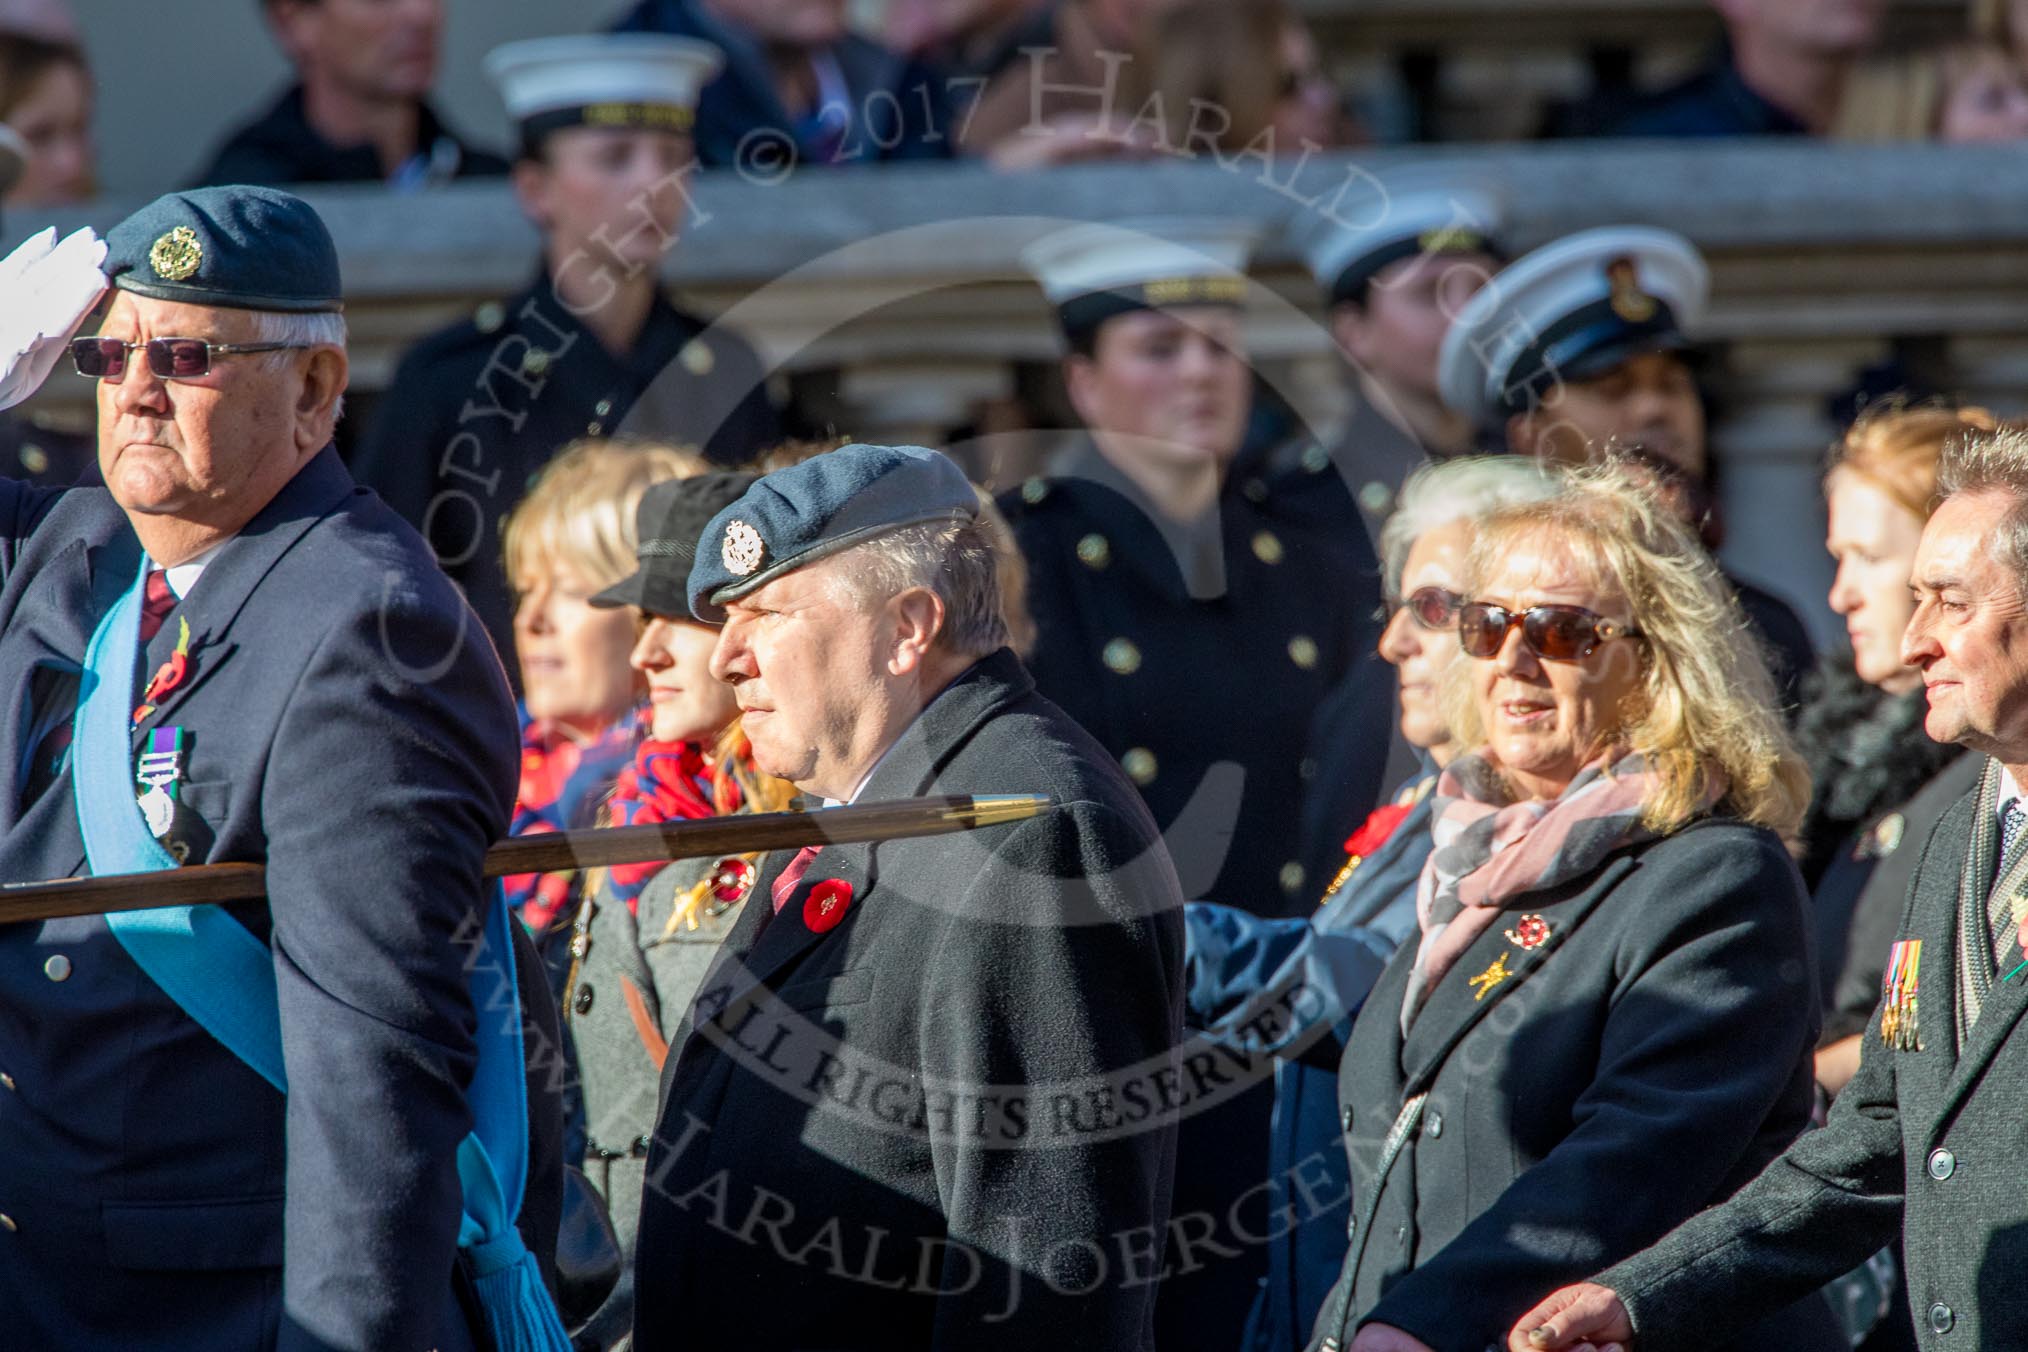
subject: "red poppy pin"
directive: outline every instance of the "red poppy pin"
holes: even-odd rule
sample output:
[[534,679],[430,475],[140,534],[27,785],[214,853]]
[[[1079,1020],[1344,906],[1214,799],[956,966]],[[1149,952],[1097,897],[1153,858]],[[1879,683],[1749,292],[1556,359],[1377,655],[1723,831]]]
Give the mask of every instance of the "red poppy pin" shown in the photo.
[[1550,938],[1550,927],[1540,914],[1527,914],[1522,917],[1515,927],[1505,931],[1506,939],[1525,950],[1531,950],[1539,947]]
[[818,882],[807,895],[803,911],[804,924],[814,933],[828,932],[842,922],[853,901],[853,888],[849,882],[839,879],[831,879]]
[[1375,809],[1360,828],[1345,841],[1344,849],[1348,855],[1363,859],[1378,850],[1388,839],[1413,810],[1412,805],[1388,804]]
[[191,635],[187,620],[179,616],[179,634],[177,644],[170,658],[157,669],[143,692],[141,705],[134,711],[133,720],[136,725],[153,713],[161,700],[181,686],[189,674]]

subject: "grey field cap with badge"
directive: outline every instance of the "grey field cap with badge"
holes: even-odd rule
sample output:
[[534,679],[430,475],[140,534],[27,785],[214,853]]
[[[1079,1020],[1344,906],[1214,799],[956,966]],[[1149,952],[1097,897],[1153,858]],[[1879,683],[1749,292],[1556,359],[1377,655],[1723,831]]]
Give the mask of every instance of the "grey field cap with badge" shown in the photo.
[[790,571],[900,528],[935,521],[974,521],[979,516],[978,494],[958,466],[940,452],[920,447],[853,444],[762,477],[705,527],[688,581],[690,612],[705,624],[724,624],[724,606]]
[[337,251],[326,226],[313,208],[293,194],[266,187],[228,185],[164,194],[109,231],[104,270],[116,288],[158,300],[208,306],[282,312],[337,312],[344,307]]

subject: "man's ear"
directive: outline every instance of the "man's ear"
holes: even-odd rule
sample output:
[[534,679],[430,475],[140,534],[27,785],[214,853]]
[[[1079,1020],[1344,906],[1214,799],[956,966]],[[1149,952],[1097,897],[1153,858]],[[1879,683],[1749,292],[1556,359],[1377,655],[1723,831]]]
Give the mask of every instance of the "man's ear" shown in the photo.
[[1081,423],[1088,428],[1101,425],[1102,400],[1099,393],[1099,380],[1096,360],[1090,357],[1075,354],[1065,358],[1062,367],[1065,387],[1068,398]]
[[315,46],[314,29],[321,19],[317,5],[306,0],[264,0],[263,9],[278,46],[292,66],[302,66]]
[[1538,430],[1533,413],[1522,412],[1511,415],[1505,425],[1506,442],[1511,453],[1523,456],[1535,456],[1538,451]]
[[320,346],[307,353],[303,366],[303,378],[297,401],[297,441],[299,452],[319,451],[330,439],[336,422],[336,409],[349,380],[349,360],[344,350],[334,346]]
[[926,587],[912,587],[893,598],[890,605],[894,620],[893,645],[888,665],[891,674],[897,676],[909,675],[920,670],[942,631],[946,618],[944,602],[934,591]]
[[1340,302],[1332,307],[1329,317],[1330,330],[1336,344],[1349,363],[1361,370],[1372,361],[1373,326],[1362,308],[1349,302]]

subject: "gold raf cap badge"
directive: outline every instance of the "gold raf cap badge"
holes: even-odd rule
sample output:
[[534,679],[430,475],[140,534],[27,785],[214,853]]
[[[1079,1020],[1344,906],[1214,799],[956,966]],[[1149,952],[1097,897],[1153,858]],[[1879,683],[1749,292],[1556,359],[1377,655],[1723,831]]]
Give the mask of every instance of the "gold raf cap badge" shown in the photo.
[[1610,306],[1614,314],[1627,323],[1634,324],[1645,323],[1654,317],[1658,309],[1658,302],[1641,288],[1635,259],[1622,255],[1607,264],[1606,273],[1610,288]]
[[201,241],[188,226],[178,226],[158,238],[152,245],[149,256],[150,265],[161,279],[172,282],[183,282],[195,275],[202,263],[203,251]]
[[739,577],[749,576],[759,569],[765,552],[764,542],[756,529],[744,521],[736,520],[728,523],[722,546],[722,560],[728,571]]

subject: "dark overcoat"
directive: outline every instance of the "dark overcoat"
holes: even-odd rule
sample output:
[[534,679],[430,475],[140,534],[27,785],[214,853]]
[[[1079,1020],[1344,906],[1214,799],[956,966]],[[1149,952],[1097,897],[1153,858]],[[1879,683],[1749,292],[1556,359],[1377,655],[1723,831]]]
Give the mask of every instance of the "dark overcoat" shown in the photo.
[[[1496,919],[1435,985],[1404,1039],[1400,1013],[1417,943],[1405,943],[1362,1009],[1340,1070],[1340,1097],[1355,1191],[1348,1265],[1320,1320],[1318,1338],[1333,1334],[1341,1289],[1350,1283],[1347,1330],[1369,1321],[1398,1326],[1442,1352],[1479,1352],[1502,1345],[1513,1322],[1545,1294],[1641,1247],[1750,1179],[1808,1123],[1817,1011],[1802,881],[1775,834],[1717,817],[1616,853],[1587,878],[1542,893]],[[1748,1346],[1830,1350],[1839,1345],[1827,1306],[1816,1300]],[[1386,1142],[1407,1100],[1428,1095],[1392,1166],[1381,1178]]]
[[1974,796],[1964,796],[1945,814],[1923,847],[1896,940],[1922,942],[1915,983],[1919,1048],[1893,1051],[1882,1044],[1879,1010],[1868,1025],[1859,1071],[1833,1104],[1827,1128],[1804,1136],[1726,1206],[1698,1218],[1602,1277],[1628,1304],[1643,1352],[1707,1346],[1708,1333],[1847,1270],[1900,1234],[1917,1343],[1924,1349],[2028,1347],[2028,1291],[2019,1278],[2028,1257],[2028,1190],[2021,1186],[2028,1043],[2020,1021],[2028,1006],[2028,984],[2019,978],[1996,985],[1961,1050],[1957,1047],[1955,949],[1960,877],[1975,829],[1998,836],[1997,821],[1976,822]]
[[[182,727],[189,766],[170,842],[193,862],[264,862],[271,901],[231,906],[232,915],[273,946],[290,1093],[286,1099],[154,987],[98,916],[0,927],[0,1297],[7,1347],[105,1351],[469,1347],[454,1268],[460,1209],[453,1153],[472,1126],[464,1095],[474,1067],[476,1018],[459,936],[479,913],[481,856],[504,832],[516,784],[514,713],[497,658],[418,537],[354,482],[327,448],[212,560],[148,647],[140,670],[154,672],[189,623],[189,675],[137,728]],[[53,492],[0,481],[0,882],[79,875],[86,864],[67,767],[31,804],[22,801],[38,699],[74,704],[75,673],[97,620],[134,581],[141,547],[105,489]],[[561,1109],[542,1075],[524,1232],[542,1257],[553,1253],[560,1200]],[[522,988],[552,1049],[556,1016],[525,944]]]
[[1173,1167],[1174,1052],[1180,1029],[1182,949],[1178,885],[1151,819],[1104,753],[1034,688],[1006,650],[980,661],[932,702],[874,770],[859,797],[870,802],[927,793],[1046,793],[1056,802],[1043,816],[956,835],[825,848],[774,915],[768,895],[786,860],[775,856],[720,954],[666,1069],[638,1233],[636,1347],[642,1352],[725,1346],[814,1349],[1149,1347]]
[[734,332],[677,309],[658,294],[632,350],[615,355],[559,299],[546,273],[520,292],[418,342],[403,358],[353,461],[354,472],[429,540],[445,570],[460,583],[501,653],[511,655],[514,594],[502,567],[502,525],[535,478],[565,445],[578,438],[623,435],[694,446],[720,463],[740,463],[777,442],[781,433],[758,355]]

